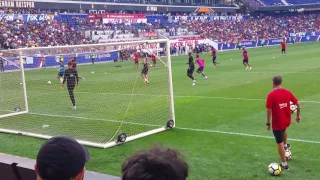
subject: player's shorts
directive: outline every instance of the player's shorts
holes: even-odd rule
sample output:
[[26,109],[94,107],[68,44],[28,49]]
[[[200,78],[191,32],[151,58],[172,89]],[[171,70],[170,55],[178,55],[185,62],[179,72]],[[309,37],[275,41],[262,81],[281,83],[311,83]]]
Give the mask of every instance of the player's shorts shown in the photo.
[[148,68],[143,68],[141,72],[141,74],[148,74]]
[[156,60],[152,60],[153,64],[156,64]]
[[62,77],[64,73],[63,72],[59,72],[58,75],[60,77]]
[[138,64],[138,61],[135,61],[135,64]]
[[273,130],[273,133],[277,144],[284,142],[284,134],[286,130],[287,129],[282,129],[284,130]]
[[203,72],[204,67],[200,67],[196,70],[199,72]]
[[190,70],[188,67],[187,74],[193,74],[194,70],[194,68],[190,68]]
[[75,87],[75,84],[67,84],[67,87],[68,91],[73,91]]
[[216,63],[216,57],[213,57],[212,59],[213,63]]
[[248,63],[250,61],[247,59],[243,59],[243,63]]
[[286,49],[284,48],[282,48],[282,52],[286,52]]

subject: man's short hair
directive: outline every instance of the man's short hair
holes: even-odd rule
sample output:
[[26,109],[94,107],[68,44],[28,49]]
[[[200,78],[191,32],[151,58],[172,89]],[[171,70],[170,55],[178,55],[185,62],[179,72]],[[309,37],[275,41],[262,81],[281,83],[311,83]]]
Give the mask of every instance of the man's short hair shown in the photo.
[[74,139],[70,137],[66,136],[57,136],[50,139],[42,145],[39,151],[37,156],[36,167],[36,171],[40,178],[44,180],[69,180],[76,177],[78,175],[83,171],[86,162],[90,159],[90,155],[86,148],[80,144]]
[[274,85],[278,86],[282,84],[282,77],[279,75],[275,76],[274,76],[272,80]]
[[193,53],[189,52],[188,55],[191,56],[192,54]]
[[139,153],[131,157],[125,161],[122,165],[122,180],[181,180],[185,180],[188,176],[188,170],[189,168],[187,164],[184,160],[182,156],[176,151],[172,149],[168,149],[152,148],[151,150]]

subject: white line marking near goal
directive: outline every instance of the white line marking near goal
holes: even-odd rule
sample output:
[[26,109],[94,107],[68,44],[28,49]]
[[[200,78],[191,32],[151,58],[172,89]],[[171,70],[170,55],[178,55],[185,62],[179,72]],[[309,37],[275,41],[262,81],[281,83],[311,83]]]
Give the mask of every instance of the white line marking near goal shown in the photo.
[[[205,132],[212,133],[224,134],[233,135],[243,136],[250,137],[264,138],[269,139],[274,139],[274,137],[270,136],[257,135],[244,133],[230,132],[221,131],[213,130],[197,129],[190,128],[176,127],[176,129],[191,131]],[[320,144],[320,141],[305,140],[301,139],[288,138],[288,140],[292,141],[308,143],[316,144]]]
[[148,126],[157,127],[161,127],[161,125],[148,124],[132,122],[125,122],[117,120],[100,119],[98,118],[91,118],[75,116],[58,115],[50,114],[35,113],[29,112],[28,114],[38,115],[43,116],[55,117],[64,118],[73,118],[81,120],[86,120],[101,121],[117,123],[121,123],[128,124],[137,125]]
[[[197,98],[212,99],[217,99],[232,100],[237,100],[252,101],[266,101],[266,99],[260,99],[248,98],[244,98],[228,97],[222,97],[206,96],[176,96],[178,95],[174,96],[174,97],[179,98]],[[320,101],[298,101],[304,103],[309,103],[320,104]]]

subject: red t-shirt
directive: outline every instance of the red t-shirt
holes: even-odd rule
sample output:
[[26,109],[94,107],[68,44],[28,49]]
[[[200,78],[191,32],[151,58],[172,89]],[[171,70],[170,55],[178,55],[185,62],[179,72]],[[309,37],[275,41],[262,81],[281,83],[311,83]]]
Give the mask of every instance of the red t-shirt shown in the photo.
[[139,55],[140,54],[136,53],[134,55],[134,60],[137,61],[139,60]]
[[156,61],[156,57],[153,53],[152,56],[153,57],[151,57],[153,61]]
[[243,57],[244,59],[248,59],[248,55],[246,50],[243,50],[242,54],[243,52]]
[[288,90],[282,88],[278,88],[269,93],[268,98],[267,96],[266,108],[271,109],[272,109],[272,129],[275,130],[282,130],[290,126],[291,121],[291,117],[290,102],[291,100],[295,105],[298,101],[297,98]]
[[212,57],[216,57],[216,51],[214,50],[212,50]]
[[286,43],[284,42],[281,43],[282,49],[286,49]]

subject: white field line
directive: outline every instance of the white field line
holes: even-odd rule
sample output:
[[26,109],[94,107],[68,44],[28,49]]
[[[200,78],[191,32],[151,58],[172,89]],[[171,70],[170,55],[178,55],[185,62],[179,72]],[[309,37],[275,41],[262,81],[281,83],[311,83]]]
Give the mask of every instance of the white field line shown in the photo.
[[[107,122],[120,123],[137,125],[155,127],[159,127],[160,125],[149,124],[130,122],[126,122],[115,120],[100,119],[94,118],[90,118],[74,116],[70,116],[54,115],[50,114],[34,113],[27,113],[30,114],[44,116],[52,117],[67,118],[73,118],[77,120],[88,120],[103,121]],[[179,127],[175,127],[176,129],[188,131],[193,131],[211,133],[223,134],[232,135],[243,136],[248,137],[252,137],[268,139],[272,139],[275,137],[269,136],[257,135],[253,134],[241,133],[236,132],[232,132],[213,130],[199,129],[191,128]],[[298,142],[309,143],[316,144],[320,144],[320,141],[316,141],[300,139],[289,138],[288,140]]]
[[[258,135],[243,133],[231,132],[219,131],[213,130],[197,129],[190,128],[176,127],[178,129],[190,131],[196,131],[200,132],[215,133],[222,134],[235,135],[239,136],[254,137],[261,138],[272,139],[275,137],[269,136]],[[320,141],[305,140],[301,139],[288,138],[288,140],[292,141],[308,143],[316,144],[320,144]]]
[[[174,95],[175,98],[193,98],[212,99],[217,99],[230,100],[234,100],[253,101],[266,101],[266,99],[249,98],[233,97],[225,97],[207,96],[188,96],[178,95]],[[113,93],[101,93],[85,92],[79,91],[81,92],[75,92],[75,94],[90,94],[109,95],[115,95],[132,96],[131,94]],[[170,95],[162,95],[144,94],[133,94],[134,95],[137,96],[143,96],[158,97],[162,97],[160,96],[166,97]],[[67,92],[62,91],[43,93],[38,93],[37,91],[33,91],[32,92],[36,92],[36,95],[42,95],[60,93],[65,93]],[[302,103],[307,103],[320,104],[320,101],[314,101],[304,100],[299,101]]]

